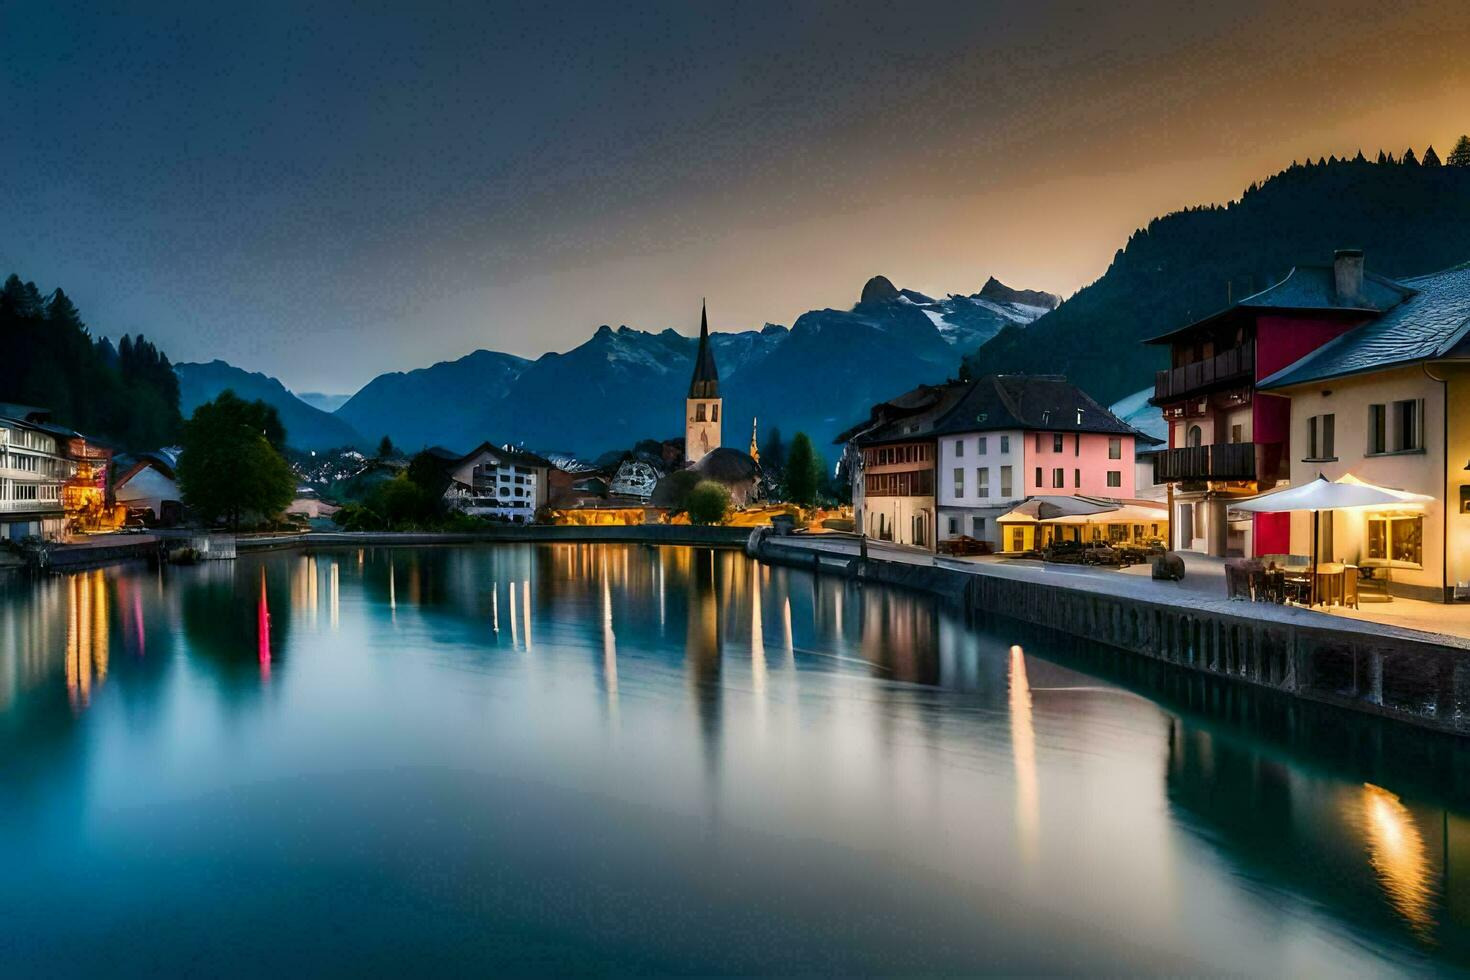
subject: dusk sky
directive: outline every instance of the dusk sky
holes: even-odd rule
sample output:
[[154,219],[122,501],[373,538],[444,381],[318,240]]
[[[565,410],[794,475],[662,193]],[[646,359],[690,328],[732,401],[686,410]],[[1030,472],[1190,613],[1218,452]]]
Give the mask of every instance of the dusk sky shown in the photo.
[[824,306],[848,307],[871,274],[931,293],[975,292],[990,274],[1011,285],[1068,293],[1098,277],[1130,232],[1157,213],[1228,198],[1299,157],[1435,146],[1442,156],[1470,123],[1470,3],[1331,3],[987,4],[524,4],[317,5],[121,4],[107,17],[46,2],[0,6],[0,271],[68,290],[98,333],[146,332],[175,360],[222,359],[277,376],[293,389],[351,392],[382,371],[414,368],[484,347],[533,356],[578,345],[601,323],[696,332],[700,298],[707,295],[715,329],[748,329]]

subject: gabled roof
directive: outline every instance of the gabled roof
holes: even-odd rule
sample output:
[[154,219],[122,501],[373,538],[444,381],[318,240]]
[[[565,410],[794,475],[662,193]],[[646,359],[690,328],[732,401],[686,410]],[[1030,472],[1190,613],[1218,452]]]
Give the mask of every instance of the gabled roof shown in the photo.
[[455,464],[466,461],[485,452],[493,454],[503,462],[531,467],[552,468],[553,464],[544,458],[528,451],[504,448],[486,440],[467,453],[461,454],[440,446],[434,446],[424,451],[446,463]]
[[701,329],[688,398],[719,398],[718,373],[710,343],[706,309],[702,303],[701,318]]
[[1279,388],[1441,358],[1470,356],[1470,342],[1466,342],[1470,326],[1470,262],[1437,274],[1407,280],[1401,285],[1413,289],[1412,295],[1376,319],[1360,325],[1258,383],[1259,389]]
[[839,444],[852,441],[865,445],[908,439],[916,435],[932,434],[932,426],[960,401],[969,389],[969,384],[964,382],[948,382],[942,385],[921,385],[890,400],[872,406],[868,420],[851,427],[836,437],[833,441]]
[[1296,265],[1284,279],[1217,312],[1194,322],[1145,341],[1148,345],[1167,343],[1200,327],[1242,311],[1281,310],[1376,314],[1392,309],[1414,294],[1409,285],[1369,272],[1363,272],[1362,289],[1358,296],[1347,298],[1338,296],[1334,265]]
[[938,434],[1016,429],[1055,432],[1070,432],[1127,435],[1150,442],[1158,441],[1126,424],[1076,385],[1059,376],[1031,375],[987,375],[973,382],[963,398],[937,422],[932,431]]

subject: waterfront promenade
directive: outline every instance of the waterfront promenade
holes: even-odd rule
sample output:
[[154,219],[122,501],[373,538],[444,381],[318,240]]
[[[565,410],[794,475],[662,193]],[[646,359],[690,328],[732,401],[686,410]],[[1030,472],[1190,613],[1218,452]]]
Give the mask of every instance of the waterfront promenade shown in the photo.
[[[860,558],[863,541],[852,535],[760,536],[752,540],[752,552],[763,560],[929,591],[949,597],[977,614],[1006,617],[1106,647],[1203,674],[1441,731],[1470,735],[1470,638],[1299,607],[1228,600],[1221,575],[1196,561],[1183,582],[1155,582],[1144,568],[1134,573],[1003,559],[953,559],[899,546],[867,542],[866,562]],[[1404,617],[1407,622],[1430,623],[1425,613],[1416,611]]]

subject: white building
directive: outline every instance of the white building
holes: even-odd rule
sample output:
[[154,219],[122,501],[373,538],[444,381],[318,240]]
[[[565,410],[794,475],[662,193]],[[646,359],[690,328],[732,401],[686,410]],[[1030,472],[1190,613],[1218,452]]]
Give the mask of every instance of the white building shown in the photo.
[[1000,533],[995,520],[1027,496],[1023,478],[1024,432],[1017,429],[980,433],[962,433],[938,438],[939,463],[937,487],[941,540],[962,536],[988,541],[999,548]]
[[438,447],[429,451],[445,462],[450,481],[444,497],[450,507],[470,515],[500,518],[520,523],[529,523],[537,511],[548,499],[548,473],[552,464],[533,453],[500,448],[487,441],[463,457]]
[[65,530],[65,517],[62,501],[62,486],[76,471],[76,464],[67,454],[65,431],[43,421],[50,414],[46,410],[14,405],[0,405],[0,475],[0,538],[17,540],[32,536],[57,541]]
[[154,521],[170,525],[177,519],[181,510],[181,494],[176,480],[177,448],[170,448],[134,456],[120,456],[114,462],[115,478],[113,486],[113,500],[131,513],[152,512]]

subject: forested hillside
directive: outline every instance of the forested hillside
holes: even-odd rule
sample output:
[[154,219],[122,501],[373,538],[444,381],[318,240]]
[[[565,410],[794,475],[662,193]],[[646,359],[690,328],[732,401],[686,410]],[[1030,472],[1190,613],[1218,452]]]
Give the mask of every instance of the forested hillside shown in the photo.
[[115,348],[106,338],[94,340],[75,305],[60,288],[44,296],[33,282],[23,282],[12,273],[0,291],[0,400],[52,409],[54,421],[115,444],[119,448],[138,450],[157,448],[177,440],[181,426],[178,383],[167,357],[142,336],[124,336]]
[[1470,259],[1470,145],[1462,145],[1446,165],[1428,151],[1422,164],[1411,150],[1399,159],[1382,153],[1376,162],[1362,157],[1295,164],[1226,205],[1199,207],[1157,218],[1132,236],[1102,277],[1026,328],[1008,327],[965,359],[974,374],[997,371],[1063,373],[1106,404],[1150,384],[1153,371],[1164,366],[1165,352],[1139,342],[1201,318],[1281,279],[1296,265],[1330,262],[1335,248],[1364,248],[1369,271],[1397,278],[1429,273]]

